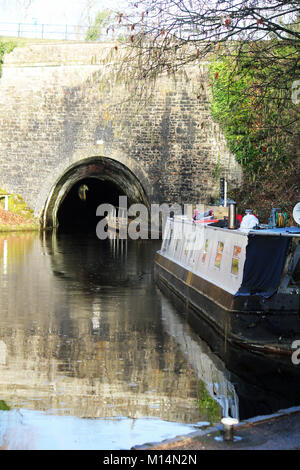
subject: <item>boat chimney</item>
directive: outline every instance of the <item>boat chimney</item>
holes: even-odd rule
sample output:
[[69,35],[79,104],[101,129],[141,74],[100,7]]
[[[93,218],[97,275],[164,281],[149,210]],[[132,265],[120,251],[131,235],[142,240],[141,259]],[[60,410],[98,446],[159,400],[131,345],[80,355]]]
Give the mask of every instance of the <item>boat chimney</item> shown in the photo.
[[221,420],[222,425],[223,423],[223,437],[225,441],[232,441],[233,439],[233,429],[234,425],[238,424],[238,420],[234,418],[228,417],[224,417]]
[[228,208],[228,228],[231,229],[236,229],[236,203],[234,202],[230,202]]

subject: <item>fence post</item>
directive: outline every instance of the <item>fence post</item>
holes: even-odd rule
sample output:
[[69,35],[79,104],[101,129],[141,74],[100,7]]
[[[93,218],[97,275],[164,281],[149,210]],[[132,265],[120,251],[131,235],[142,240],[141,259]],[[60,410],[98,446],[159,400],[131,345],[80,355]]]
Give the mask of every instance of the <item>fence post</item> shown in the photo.
[[68,26],[66,24],[65,33],[65,40],[67,40],[67,34],[68,34],[67,30]]
[[43,40],[44,30],[44,24],[42,24],[42,38]]
[[20,37],[20,33],[21,25],[22,24],[18,23],[18,37]]

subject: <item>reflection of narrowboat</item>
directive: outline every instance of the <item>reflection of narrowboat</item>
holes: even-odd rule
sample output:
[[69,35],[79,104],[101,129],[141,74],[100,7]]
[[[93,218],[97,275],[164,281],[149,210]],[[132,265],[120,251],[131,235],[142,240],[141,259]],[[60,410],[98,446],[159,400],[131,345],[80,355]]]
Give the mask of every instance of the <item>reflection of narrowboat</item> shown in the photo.
[[299,280],[300,246],[300,232],[292,228],[256,229],[247,230],[222,228],[210,223],[196,224],[182,216],[167,220],[161,250],[156,253],[155,265],[158,284],[167,292],[171,292],[185,302],[187,307],[229,341],[254,350],[275,353],[291,353],[294,340],[300,340],[300,285]]

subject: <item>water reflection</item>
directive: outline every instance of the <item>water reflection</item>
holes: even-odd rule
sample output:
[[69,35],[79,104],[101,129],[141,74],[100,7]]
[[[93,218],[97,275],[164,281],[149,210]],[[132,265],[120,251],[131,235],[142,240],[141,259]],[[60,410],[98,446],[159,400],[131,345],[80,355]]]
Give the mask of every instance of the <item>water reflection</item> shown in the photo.
[[212,352],[208,345],[197,336],[186,324],[179,315],[174,314],[167,299],[162,299],[162,317],[164,326],[164,330],[174,337],[179,346],[181,351],[183,351],[197,376],[205,384],[208,393],[219,405],[222,411],[222,416],[229,416],[239,419],[239,399],[234,386],[230,381],[231,377],[222,360]]
[[[41,236],[34,234],[2,235],[0,239],[2,260],[0,274],[1,287],[0,310],[0,396],[13,410],[0,412],[8,417],[2,420],[1,431],[4,449],[28,445],[24,442],[11,444],[11,430],[17,428],[20,415],[26,416],[26,429],[32,419],[32,426],[40,428],[50,415],[53,423],[53,416],[65,416],[88,419],[101,418],[107,425],[113,417],[122,423],[118,430],[114,420],[115,438],[122,449],[122,427],[126,421],[153,418],[144,425],[146,439],[146,430],[156,428],[152,440],[170,433],[185,432],[194,428],[185,425],[221,418],[222,410],[214,406],[212,418],[210,408],[199,408],[200,395],[210,398],[207,391],[199,386],[200,380],[171,333],[166,331],[162,317],[162,297],[153,280],[153,256],[160,242],[139,241],[128,243],[113,238],[103,242],[94,237],[73,237],[47,233]],[[177,317],[174,308],[169,305],[169,321]],[[92,446],[87,433],[84,446]],[[49,439],[49,447],[54,443]]]
[[[37,234],[0,235],[0,398],[12,409],[0,408],[0,448],[125,448],[148,441],[155,441],[193,430],[193,424],[218,422],[222,416],[248,417],[249,412],[255,414],[255,402],[266,400],[263,389],[250,382],[244,360],[240,366],[245,372],[243,379],[229,371],[224,364],[191,329],[173,306],[156,287],[153,277],[153,257],[161,242],[117,240],[114,236],[103,242],[92,236],[71,236],[46,233],[41,236]],[[237,362],[237,356],[233,355],[230,362]],[[101,440],[94,438],[93,432],[101,436]]]

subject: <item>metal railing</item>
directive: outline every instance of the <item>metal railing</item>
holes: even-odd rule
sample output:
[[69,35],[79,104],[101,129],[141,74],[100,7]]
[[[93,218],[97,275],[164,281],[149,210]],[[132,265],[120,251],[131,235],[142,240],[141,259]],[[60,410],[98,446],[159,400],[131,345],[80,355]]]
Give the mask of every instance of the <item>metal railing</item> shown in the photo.
[[78,40],[82,41],[86,39],[86,36],[90,26],[72,25],[60,25],[50,24],[28,23],[0,23],[0,36],[6,36],[22,38],[44,39],[67,40]]

